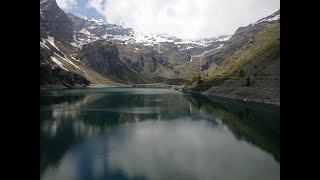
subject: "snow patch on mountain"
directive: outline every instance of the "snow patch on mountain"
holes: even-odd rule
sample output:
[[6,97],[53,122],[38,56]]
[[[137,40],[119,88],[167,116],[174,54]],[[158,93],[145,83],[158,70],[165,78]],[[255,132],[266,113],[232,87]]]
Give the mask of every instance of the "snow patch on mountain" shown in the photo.
[[71,45],[77,48],[81,48],[82,47],[78,44],[74,42],[70,43]]
[[158,44],[162,42],[175,42],[172,40],[177,38],[176,37],[170,36],[166,34],[156,34],[141,32],[134,32],[134,39],[136,43],[140,43],[148,45],[153,45]]
[[77,41],[76,35],[73,35],[74,42],[70,43],[71,45],[77,48],[81,49],[83,44],[83,42],[78,40]]
[[254,23],[250,24],[253,25],[264,22],[270,22],[278,20],[280,17],[280,10],[274,13],[269,16],[266,17],[259,20]]
[[223,47],[224,44],[220,44],[217,48],[214,49],[219,49]]
[[95,23],[99,25],[107,24],[109,24],[105,22],[101,19],[97,19],[99,20],[92,18],[91,18],[87,20]]
[[59,50],[57,46],[55,45],[54,41],[54,37],[48,36],[48,39],[46,41],[48,42],[54,47],[58,50]]
[[84,34],[88,35],[92,34],[86,29],[84,28],[79,31]]
[[[84,73],[85,71],[78,66],[73,63],[60,49],[56,46],[54,42],[54,38],[50,36],[48,36],[48,39],[45,39],[41,38],[40,45],[43,48],[48,48],[46,49],[51,50],[46,44],[46,42],[50,43],[56,50],[63,54],[64,57],[63,57],[55,52],[54,51],[54,55],[50,57],[52,61],[56,63],[58,66],[67,71],[68,71],[62,64],[57,58],[61,59],[70,64],[76,68],[82,70]],[[75,61],[79,61],[74,58],[72,57]],[[73,44],[72,42],[71,44]]]
[[47,2],[49,0],[42,0],[44,1],[40,1],[40,4]]
[[71,57],[72,59],[76,61],[80,62],[80,60],[76,59],[72,56]]
[[43,19],[44,18],[43,13],[40,7],[40,15]]
[[51,60],[54,62],[60,67],[66,71],[70,71],[69,70],[65,68],[59,60],[53,56],[51,56]]
[[276,15],[276,16],[264,19],[263,19],[257,22],[261,22],[265,21],[269,22],[278,20],[280,17],[280,15]]
[[50,50],[50,49],[46,44],[46,40],[42,38],[41,37],[40,45],[42,48],[46,48]]
[[[54,53],[54,55],[59,57],[61,59],[69,63],[78,69],[82,70],[83,71],[85,70],[83,70],[79,67],[73,63],[70,59],[66,58],[63,57],[56,53]],[[65,57],[66,57],[66,56],[65,55]]]
[[227,41],[233,36],[227,36],[229,37],[222,38],[216,41]]

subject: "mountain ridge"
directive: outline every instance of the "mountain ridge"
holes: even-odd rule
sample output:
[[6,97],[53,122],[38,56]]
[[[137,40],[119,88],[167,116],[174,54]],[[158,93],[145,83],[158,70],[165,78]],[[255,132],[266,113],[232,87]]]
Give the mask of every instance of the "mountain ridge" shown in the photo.
[[212,87],[207,85],[205,90],[201,86],[190,87],[196,76],[200,76],[206,82],[210,77],[214,77],[217,72],[228,63],[230,58],[240,51],[249,44],[254,42],[253,40],[259,33],[275,24],[280,22],[280,9],[274,13],[244,27],[239,27],[232,36],[221,36],[217,38],[211,38],[195,41],[189,41],[165,34],[155,34],[136,31],[131,28],[125,28],[120,25],[112,24],[101,20],[81,18],[70,13],[65,13],[58,6],[55,0],[40,0],[40,85],[59,84],[68,87],[87,86],[90,84],[93,86],[101,85],[114,86],[136,84],[144,84],[161,83],[179,85],[185,85],[185,92],[191,92],[200,87],[202,93]]

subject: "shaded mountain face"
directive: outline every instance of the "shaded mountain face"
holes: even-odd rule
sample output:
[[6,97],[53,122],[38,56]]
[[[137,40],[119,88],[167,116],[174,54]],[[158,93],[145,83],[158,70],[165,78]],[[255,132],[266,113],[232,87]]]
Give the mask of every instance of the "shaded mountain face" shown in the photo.
[[76,65],[71,61],[67,55],[71,53],[73,47],[69,44],[73,39],[73,27],[71,22],[67,16],[58,6],[55,0],[40,0],[40,85],[49,85],[47,84],[62,85],[68,87],[82,86],[86,86],[91,83],[84,77],[83,71],[77,71],[80,67]]
[[130,82],[133,83],[143,83],[147,81],[145,77],[133,70],[130,66],[120,59],[119,52],[117,47],[114,43],[103,40],[98,40],[91,43],[85,44],[81,49],[81,50],[76,57],[78,59],[82,62],[88,67],[93,69],[99,73],[117,82],[121,82],[126,83]]
[[[42,30],[42,35],[45,35],[44,31],[45,31],[47,35],[52,36],[59,40],[60,41],[64,41],[71,42],[73,39],[73,25],[69,18],[68,17],[64,12],[64,11],[60,9],[55,0],[40,0],[40,26]],[[46,38],[46,36],[45,36],[41,36],[39,37]]]

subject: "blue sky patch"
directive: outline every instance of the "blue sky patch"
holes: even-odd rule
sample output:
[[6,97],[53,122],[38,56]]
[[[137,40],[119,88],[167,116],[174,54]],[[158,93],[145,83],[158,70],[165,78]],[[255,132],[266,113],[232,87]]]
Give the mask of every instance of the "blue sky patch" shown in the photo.
[[102,19],[106,21],[106,18],[102,15],[97,12],[95,8],[90,7],[87,5],[88,1],[89,0],[77,0],[77,5],[73,7],[69,7],[68,9],[62,9],[66,12],[68,12],[78,16],[86,16],[87,18]]

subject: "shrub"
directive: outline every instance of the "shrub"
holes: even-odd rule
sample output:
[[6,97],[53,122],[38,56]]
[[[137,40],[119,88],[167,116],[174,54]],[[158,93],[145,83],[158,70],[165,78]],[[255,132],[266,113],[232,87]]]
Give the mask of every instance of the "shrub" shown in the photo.
[[245,73],[242,68],[239,73],[239,77],[244,77],[245,75]]
[[192,76],[192,84],[195,83],[197,83],[198,84],[202,82],[201,77],[199,74],[197,76],[196,74],[193,78]]
[[250,80],[249,75],[246,80],[246,85],[247,87],[250,86]]

